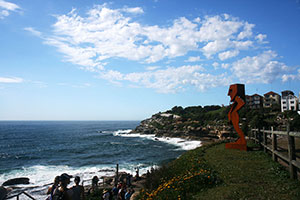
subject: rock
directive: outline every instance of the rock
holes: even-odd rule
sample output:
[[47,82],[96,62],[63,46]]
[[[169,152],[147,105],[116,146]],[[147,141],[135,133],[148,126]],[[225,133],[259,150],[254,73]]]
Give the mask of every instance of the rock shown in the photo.
[[12,185],[23,184],[29,184],[29,178],[23,177],[18,178],[10,179],[6,181],[1,185],[6,186]]

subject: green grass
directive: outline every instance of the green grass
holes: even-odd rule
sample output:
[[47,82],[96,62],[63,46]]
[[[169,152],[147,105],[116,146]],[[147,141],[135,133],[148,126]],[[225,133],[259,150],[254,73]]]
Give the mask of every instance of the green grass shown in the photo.
[[[166,166],[153,172],[146,182],[145,191],[140,194],[139,199],[203,199],[212,199],[216,200],[221,199],[256,199],[300,199],[300,186],[299,181],[290,179],[286,170],[280,165],[272,161],[270,156],[260,151],[250,151],[246,152],[242,151],[225,149],[225,143],[221,144],[215,144],[202,147],[187,152],[178,159],[170,163]],[[255,146],[250,141],[248,146]]]

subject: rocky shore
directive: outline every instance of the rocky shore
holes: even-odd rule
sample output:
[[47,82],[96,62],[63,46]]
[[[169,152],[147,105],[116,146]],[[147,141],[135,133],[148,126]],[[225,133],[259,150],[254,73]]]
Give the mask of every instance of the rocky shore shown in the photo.
[[154,135],[159,138],[160,137],[172,137],[181,138],[189,140],[200,140],[205,143],[206,142],[212,142],[229,136],[233,129],[230,126],[222,124],[205,125],[205,126],[201,125],[200,121],[191,119],[185,119],[178,115],[165,112],[162,113],[160,112],[145,120],[141,121],[140,125],[135,128],[131,133],[136,133],[148,135],[149,134]]

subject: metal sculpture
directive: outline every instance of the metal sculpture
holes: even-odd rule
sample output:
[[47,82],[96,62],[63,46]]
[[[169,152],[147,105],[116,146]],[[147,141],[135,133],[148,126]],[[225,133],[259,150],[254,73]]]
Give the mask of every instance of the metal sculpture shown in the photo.
[[238,134],[239,138],[236,142],[228,143],[224,146],[228,149],[237,149],[247,151],[247,145],[243,131],[240,129],[239,124],[239,117],[238,110],[240,110],[245,104],[245,88],[243,84],[233,84],[232,86],[231,84],[228,93],[228,97],[229,95],[231,99],[230,102],[232,102],[230,112],[229,110],[228,116],[229,122],[231,122],[234,128]]

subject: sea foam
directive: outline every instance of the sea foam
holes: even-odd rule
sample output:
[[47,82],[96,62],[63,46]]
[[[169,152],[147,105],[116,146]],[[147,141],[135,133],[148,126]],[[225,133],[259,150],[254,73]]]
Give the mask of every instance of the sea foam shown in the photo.
[[153,140],[158,142],[162,142],[174,145],[178,147],[182,150],[191,150],[201,146],[201,141],[195,140],[188,140],[180,138],[168,137],[157,137],[153,134],[147,134],[131,133],[130,134],[131,130],[120,130],[113,132],[114,137],[115,136],[128,137],[139,137],[148,139]]

